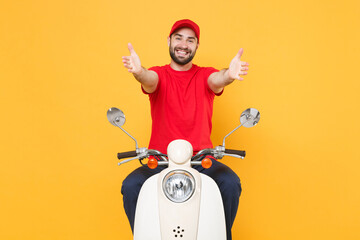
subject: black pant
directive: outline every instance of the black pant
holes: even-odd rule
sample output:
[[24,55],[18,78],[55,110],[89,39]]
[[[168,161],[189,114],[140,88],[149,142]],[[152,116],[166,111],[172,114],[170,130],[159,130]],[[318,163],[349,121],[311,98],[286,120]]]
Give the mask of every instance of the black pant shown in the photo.
[[[240,178],[227,166],[218,161],[213,160],[213,164],[209,169],[205,169],[201,166],[194,166],[193,168],[210,177],[216,182],[220,190],[224,206],[227,236],[227,240],[232,240],[231,229],[237,212],[241,190]],[[140,190],[143,184],[149,177],[162,171],[165,167],[159,167],[155,169],[151,169],[146,166],[141,166],[128,175],[126,179],[123,182],[121,192],[123,195],[124,208],[130,223],[133,232],[136,204]]]

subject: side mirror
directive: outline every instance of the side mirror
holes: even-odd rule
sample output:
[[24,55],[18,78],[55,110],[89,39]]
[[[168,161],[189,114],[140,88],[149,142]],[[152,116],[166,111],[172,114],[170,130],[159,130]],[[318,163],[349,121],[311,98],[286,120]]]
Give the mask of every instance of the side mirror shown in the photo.
[[107,117],[109,122],[113,125],[117,127],[118,127],[130,137],[135,141],[135,146],[137,150],[138,148],[138,144],[135,138],[131,136],[128,132],[123,129],[122,127],[124,124],[126,119],[124,114],[120,109],[113,107],[107,111]]
[[120,109],[113,107],[107,111],[107,117],[109,122],[113,125],[122,128],[120,127],[124,125],[126,119],[124,114]]
[[225,147],[225,140],[226,138],[240,127],[243,126],[249,128],[255,126],[259,122],[260,118],[260,114],[258,110],[254,108],[249,108],[242,112],[242,113],[240,117],[240,123],[242,123],[224,137],[222,146]]
[[258,110],[254,108],[249,108],[242,112],[242,113],[240,117],[240,122],[242,126],[249,128],[255,126],[259,122],[260,118],[260,114]]

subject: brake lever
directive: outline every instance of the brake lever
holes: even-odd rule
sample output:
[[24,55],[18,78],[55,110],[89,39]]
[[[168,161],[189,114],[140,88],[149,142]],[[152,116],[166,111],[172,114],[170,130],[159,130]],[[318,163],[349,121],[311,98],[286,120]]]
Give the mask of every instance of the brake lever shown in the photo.
[[141,156],[137,156],[129,159],[127,159],[123,161],[118,163],[118,167],[119,166],[125,163],[129,162],[133,160],[141,158],[139,157]]
[[244,157],[234,154],[231,154],[223,153],[223,156],[228,156],[237,158],[242,159],[244,159]]

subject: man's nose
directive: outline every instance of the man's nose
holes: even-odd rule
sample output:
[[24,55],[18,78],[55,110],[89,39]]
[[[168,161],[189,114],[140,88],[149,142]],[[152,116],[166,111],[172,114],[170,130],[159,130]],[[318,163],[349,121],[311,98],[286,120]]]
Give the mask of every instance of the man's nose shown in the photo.
[[188,45],[186,40],[182,40],[180,43],[180,47],[186,49],[188,48]]

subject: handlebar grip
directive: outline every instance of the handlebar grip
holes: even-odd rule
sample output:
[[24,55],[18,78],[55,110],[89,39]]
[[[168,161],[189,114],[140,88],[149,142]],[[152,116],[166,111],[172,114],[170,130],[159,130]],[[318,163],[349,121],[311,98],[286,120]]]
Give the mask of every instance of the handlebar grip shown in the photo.
[[137,155],[136,151],[129,151],[127,152],[118,153],[117,155],[117,158],[120,159],[125,158],[136,157]]
[[243,157],[247,156],[246,155],[246,152],[245,151],[235,150],[229,149],[225,149],[225,153],[230,154],[234,154],[239,155]]

